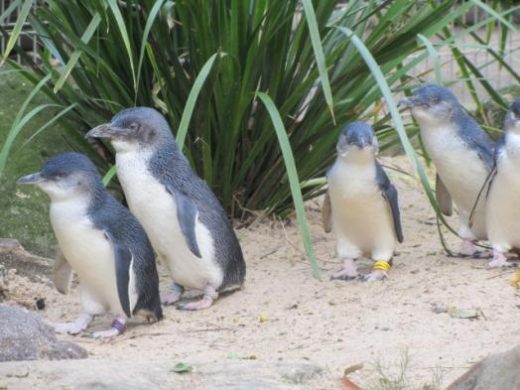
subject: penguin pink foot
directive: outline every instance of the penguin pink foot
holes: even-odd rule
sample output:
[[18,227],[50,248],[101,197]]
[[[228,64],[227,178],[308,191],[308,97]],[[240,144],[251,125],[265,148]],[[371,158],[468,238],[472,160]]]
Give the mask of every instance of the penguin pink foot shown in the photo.
[[201,310],[209,308],[218,297],[218,293],[214,287],[208,285],[204,290],[203,298],[197,301],[182,303],[177,306],[178,310],[195,311]]
[[355,279],[359,276],[356,265],[353,259],[345,259],[344,262],[343,268],[339,271],[335,273],[331,276],[331,280],[340,280],[347,281]]
[[382,260],[378,260],[373,263],[372,270],[369,274],[364,275],[362,279],[366,282],[378,281],[386,279],[388,276],[388,272],[391,267],[391,263],[388,261]]
[[67,333],[73,335],[78,334],[86,329],[93,319],[93,316],[87,313],[82,313],[76,320],[72,322],[58,323],[53,325],[54,331],[57,333]]
[[181,299],[184,289],[183,287],[175,283],[173,283],[167,293],[163,295],[161,295],[161,303],[164,305],[171,305],[177,302]]
[[111,328],[107,330],[94,332],[92,335],[95,338],[109,338],[117,336],[125,332],[127,328],[125,319],[121,318],[116,318],[112,323],[112,324]]
[[459,256],[464,257],[469,257],[477,259],[481,259],[488,258],[492,256],[491,252],[487,250],[481,251],[477,250],[477,248],[473,241],[469,240],[463,240],[460,247],[459,252]]
[[492,268],[504,267],[509,265],[507,257],[505,256],[503,252],[494,249],[493,254],[493,259],[492,261],[488,263],[488,266]]

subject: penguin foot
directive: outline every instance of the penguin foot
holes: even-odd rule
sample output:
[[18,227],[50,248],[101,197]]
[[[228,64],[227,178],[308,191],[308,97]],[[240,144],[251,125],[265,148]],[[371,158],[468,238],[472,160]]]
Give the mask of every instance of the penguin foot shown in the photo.
[[117,336],[121,334],[125,331],[127,327],[126,326],[125,320],[121,319],[116,319],[112,322],[112,326],[111,329],[100,331],[95,332],[91,335],[95,338],[109,338]]
[[348,281],[352,280],[357,279],[359,275],[357,271],[352,272],[352,270],[346,269],[342,269],[331,276],[330,280],[337,280]]
[[54,331],[57,333],[66,333],[74,335],[78,334],[87,328],[91,321],[92,321],[93,317],[92,315],[86,313],[82,313],[76,320],[72,322],[58,323],[53,325]]
[[163,295],[161,295],[161,303],[164,305],[171,305],[179,301],[184,291],[183,287],[175,283],[173,283],[167,293]]
[[345,259],[343,268],[339,271],[335,273],[331,276],[331,280],[340,280],[347,281],[355,279],[359,276],[356,265],[353,259]]
[[375,269],[377,270],[374,270],[368,274],[362,276],[362,280],[365,282],[380,281],[385,279],[388,277],[387,272],[386,272],[382,270]]
[[504,253],[494,250],[493,253],[493,260],[487,264],[490,268],[494,268],[508,266],[510,263],[506,260],[508,260]]
[[214,287],[208,285],[204,290],[203,298],[197,301],[182,303],[177,306],[177,309],[181,310],[194,311],[201,310],[209,308],[218,297],[218,293]]
[[491,257],[491,252],[487,250],[481,251],[477,250],[477,248],[473,241],[469,240],[464,240],[461,244],[458,255],[460,257],[470,257],[476,259],[482,259]]

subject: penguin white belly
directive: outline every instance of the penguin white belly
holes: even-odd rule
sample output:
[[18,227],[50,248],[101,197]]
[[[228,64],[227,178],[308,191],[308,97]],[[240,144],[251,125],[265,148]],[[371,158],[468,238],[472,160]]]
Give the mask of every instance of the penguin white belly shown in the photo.
[[[114,252],[110,243],[105,236],[103,232],[95,227],[87,215],[87,202],[83,199],[72,199],[66,201],[52,202],[50,209],[50,219],[62,253],[79,277],[81,288],[88,290],[88,295],[108,312],[120,315],[124,315],[117,290]],[[89,311],[89,307],[85,307],[85,311]]]
[[487,202],[487,222],[489,239],[493,246],[501,250],[506,251],[512,248],[520,248],[520,159],[504,155],[499,160],[497,173],[493,181],[489,194]]
[[331,171],[328,178],[333,217],[333,225],[337,235],[341,235],[360,250],[366,256],[377,257],[381,256],[391,258],[396,244],[396,238],[390,208],[380,191],[375,180],[375,167],[368,167],[364,169],[335,166]]
[[189,248],[179,225],[174,197],[168,193],[163,185],[153,177],[147,168],[147,156],[143,157],[133,153],[117,153],[118,177],[123,187],[129,207],[132,212],[142,224],[158,255],[166,264],[174,281],[185,287],[195,289],[204,289],[208,283],[219,287],[223,280],[223,273],[215,260],[215,253],[213,240],[209,231],[200,221],[197,216],[195,227],[195,234],[200,252],[201,259],[194,255]]
[[[488,175],[488,171],[485,165],[476,152],[470,149],[459,137],[454,135],[456,130],[448,127],[426,128],[422,125],[421,133],[425,148],[435,164],[438,173],[458,208],[462,219],[466,224],[477,197]],[[471,232],[479,239],[486,239],[485,202],[482,198],[475,211]]]

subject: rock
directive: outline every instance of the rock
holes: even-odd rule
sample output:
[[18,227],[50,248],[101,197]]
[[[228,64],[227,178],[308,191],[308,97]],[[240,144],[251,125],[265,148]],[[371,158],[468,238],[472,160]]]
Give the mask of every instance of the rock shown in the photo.
[[0,362],[11,361],[29,360],[48,359],[52,360],[65,359],[79,359],[87,357],[87,352],[81,347],[73,343],[60,341],[56,337],[51,327],[43,323],[39,316],[35,313],[19,308],[0,305]]
[[503,390],[520,389],[520,345],[513,349],[503,353],[494,354],[487,357],[480,362],[476,364],[466,373],[450,385],[447,390],[486,390],[490,389],[497,390]]
[[292,390],[324,388],[337,388],[338,380],[326,374],[322,368],[307,362],[261,362],[248,360],[244,361],[230,361],[218,362],[190,361],[194,371],[178,375],[172,371],[174,363],[166,359],[158,359],[154,361],[147,361],[127,359],[118,361],[110,360],[96,360],[79,361],[71,360],[60,362],[46,361],[28,362],[13,362],[0,364],[0,379],[0,388],[14,386],[18,388],[36,388],[39,383],[45,383],[46,388],[64,388],[76,390],[105,389],[145,390],[152,389],[167,389],[186,390],[190,389],[213,390],[261,390],[266,389],[279,390]]
[[0,253],[8,253],[13,251],[17,249],[22,249],[22,248],[18,240],[10,238],[0,238]]

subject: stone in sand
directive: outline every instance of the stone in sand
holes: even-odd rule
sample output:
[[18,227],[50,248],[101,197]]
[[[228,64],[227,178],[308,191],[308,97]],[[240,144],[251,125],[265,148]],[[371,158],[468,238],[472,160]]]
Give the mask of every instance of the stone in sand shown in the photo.
[[73,343],[61,341],[57,340],[51,327],[43,323],[39,316],[35,313],[19,308],[0,305],[0,362],[10,361],[29,360],[47,359],[51,360],[66,359],[79,359],[87,357],[87,352],[81,347]]

